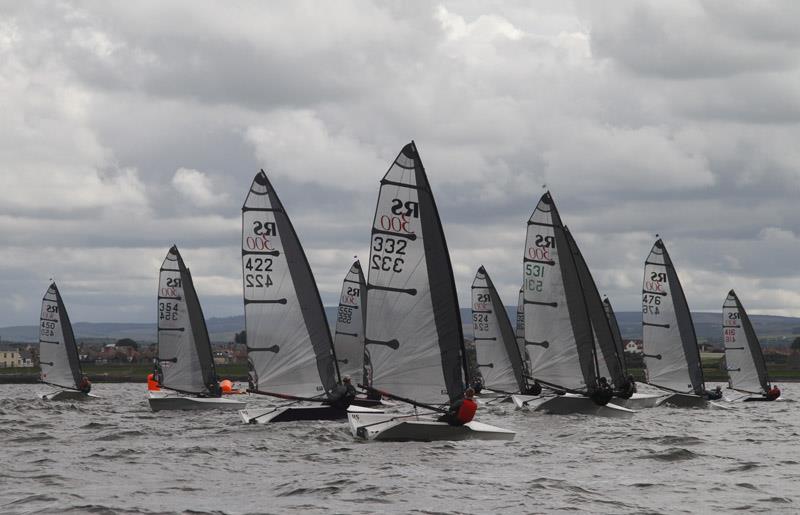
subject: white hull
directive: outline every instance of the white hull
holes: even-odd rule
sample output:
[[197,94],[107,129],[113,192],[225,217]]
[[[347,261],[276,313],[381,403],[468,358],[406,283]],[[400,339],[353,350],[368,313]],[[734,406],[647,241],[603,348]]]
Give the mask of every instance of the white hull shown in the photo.
[[658,405],[662,398],[666,396],[665,394],[654,394],[634,393],[629,399],[614,397],[611,402],[616,405],[635,410],[655,407]]
[[38,393],[39,399],[51,401],[85,401],[100,398],[92,393],[85,393],[74,390],[59,390],[59,391],[47,393]]
[[709,401],[702,397],[694,394],[674,393],[664,397],[658,402],[658,406],[666,405],[681,408],[707,408],[709,405]]
[[439,422],[432,416],[427,416],[365,413],[351,409],[347,411],[351,432],[355,438],[367,440],[398,441],[449,441],[471,439],[496,440],[512,440],[515,436],[515,432],[475,421],[470,422],[462,426],[452,426],[444,422]]
[[528,409],[552,414],[563,415],[580,414],[616,418],[630,418],[636,411],[610,403],[602,406],[597,404],[588,397],[568,393],[560,396],[543,396],[515,395],[511,397],[517,409]]
[[151,410],[155,412],[159,411],[178,410],[238,410],[245,407],[247,403],[223,397],[193,397],[180,395],[172,393],[158,392],[149,392],[148,396],[148,400]]
[[[244,423],[259,424],[300,421],[317,420],[342,420],[347,419],[348,411],[322,405],[314,406],[299,406],[266,408],[242,410],[239,413]],[[383,414],[383,410],[354,406],[349,408],[360,413],[364,413]]]

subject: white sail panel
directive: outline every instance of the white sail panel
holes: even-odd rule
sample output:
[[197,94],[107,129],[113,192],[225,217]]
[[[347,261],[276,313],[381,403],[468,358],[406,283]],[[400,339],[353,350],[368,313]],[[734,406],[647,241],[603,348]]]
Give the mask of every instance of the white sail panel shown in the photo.
[[765,393],[767,382],[764,360],[760,345],[754,333],[749,336],[746,327],[749,320],[734,291],[731,289],[724,303],[722,315],[723,319],[723,338],[726,366],[730,381],[730,387],[739,390],[754,393]]
[[439,218],[421,161],[413,143],[404,147],[382,180],[373,224],[368,277],[366,340],[372,367],[372,383],[377,388],[422,402],[440,402],[462,394],[464,376],[463,337],[451,266]]
[[364,368],[364,353],[365,349],[364,338],[364,321],[362,300],[366,295],[366,284],[360,263],[357,259],[352,265],[344,280],[339,302],[334,340],[334,346],[341,376],[348,375],[362,383],[369,380],[365,377]]
[[40,356],[41,380],[46,383],[66,388],[77,389],[81,378],[81,374],[76,345],[71,325],[66,310],[55,283],[52,283],[43,297],[40,321]]
[[[523,264],[524,282],[523,286],[525,317],[525,342],[530,359],[531,374],[535,379],[576,390],[586,390],[595,386],[594,379],[595,369],[593,351],[593,337],[578,278],[564,234],[564,229],[550,194],[544,193],[528,222]],[[564,270],[572,271],[570,277],[565,277]],[[571,282],[568,289],[565,281]]]
[[680,392],[701,394],[703,389],[702,375],[698,381],[697,375],[700,363],[696,339],[689,312],[673,266],[662,240],[658,239],[654,245],[645,263],[642,306],[643,318],[643,348],[649,383]]
[[189,279],[187,274],[181,274],[181,257],[175,245],[169,251],[160,269],[158,291],[158,365],[161,371],[161,383],[164,387],[187,393],[208,393],[208,389],[204,376],[203,361],[197,350],[200,345],[210,347],[206,334],[204,341],[197,342],[198,337],[202,339],[204,335],[195,335],[196,324],[192,324],[186,290]]
[[330,391],[337,382],[332,340],[318,292],[304,253],[287,215],[265,173],[261,172],[255,176],[242,210],[242,262],[244,293],[246,336],[250,369],[250,388],[256,390],[302,396],[315,396]]
[[[483,378],[483,385],[490,389],[510,392],[521,391],[520,382],[522,371],[515,369],[507,345],[511,345],[516,353],[518,349],[516,339],[512,342],[505,342],[501,323],[505,323],[508,327],[508,337],[513,335],[504,307],[502,312],[495,311],[495,305],[503,306],[496,291],[492,291],[486,270],[481,266],[477,272],[472,285],[472,306],[473,332],[478,368]],[[517,352],[516,361],[521,369],[521,358]]]

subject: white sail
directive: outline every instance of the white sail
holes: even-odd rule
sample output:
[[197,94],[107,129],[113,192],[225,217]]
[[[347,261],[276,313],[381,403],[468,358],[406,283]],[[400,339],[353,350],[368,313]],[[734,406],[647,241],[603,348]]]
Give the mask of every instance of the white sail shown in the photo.
[[766,393],[768,386],[768,380],[766,366],[760,344],[756,336],[749,319],[735,292],[731,289],[723,305],[723,339],[725,351],[725,361],[730,381],[730,388],[752,393]]
[[309,264],[287,214],[265,174],[263,170],[255,176],[242,209],[242,251],[246,336],[250,369],[250,388],[255,390],[301,396],[316,396],[332,390],[338,381],[332,341],[325,314]]
[[158,297],[158,356],[157,361],[161,371],[161,383],[164,387],[185,393],[204,394],[209,393],[208,385],[216,380],[209,338],[202,312],[199,305],[189,271],[185,266],[177,248],[173,246],[169,251],[160,269]]
[[643,284],[643,348],[649,383],[679,392],[702,394],[704,390],[701,365],[696,337],[688,306],[675,270],[663,242],[660,238],[655,243],[645,263],[645,270]]
[[41,378],[42,382],[66,388],[77,389],[82,377],[77,349],[71,324],[67,312],[55,283],[52,283],[43,297],[40,321],[40,335],[39,339]]
[[366,340],[372,367],[372,383],[377,388],[422,402],[437,403],[462,395],[466,366],[460,316],[451,266],[442,228],[425,172],[413,141],[403,148],[382,180],[373,224],[368,278]]
[[360,263],[357,259],[352,265],[344,280],[337,313],[337,320],[334,338],[334,346],[341,376],[348,375],[362,383],[370,381],[364,372],[365,363],[364,356],[365,349],[364,336],[364,304],[362,300],[366,295],[366,283]]
[[472,311],[474,340],[478,367],[483,379],[483,385],[490,389],[507,392],[518,392],[526,389],[522,361],[515,335],[504,306],[486,271],[482,265],[477,272],[472,285]]
[[537,380],[576,390],[587,391],[594,388],[596,383],[596,367],[594,355],[594,339],[577,272],[561,221],[551,196],[548,191],[541,198],[528,222],[523,267],[524,276],[525,342],[530,357],[531,375]]

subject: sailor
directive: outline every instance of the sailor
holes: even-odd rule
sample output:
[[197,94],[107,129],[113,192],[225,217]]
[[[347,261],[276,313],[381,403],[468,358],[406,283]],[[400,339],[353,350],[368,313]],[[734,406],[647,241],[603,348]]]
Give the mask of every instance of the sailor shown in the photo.
[[350,376],[346,375],[342,378],[342,384],[336,386],[329,396],[329,403],[332,407],[344,410],[347,409],[356,397],[356,391],[351,382]]
[[630,398],[637,390],[636,384],[634,379],[632,375],[628,375],[626,382],[622,386],[616,394],[620,397],[626,399]]
[[542,390],[542,388],[538,381],[534,381],[534,383],[527,386],[526,392],[522,392],[526,395],[530,395],[537,396],[541,394]]
[[480,394],[481,391],[483,387],[482,381],[480,378],[476,378],[473,382],[471,386],[475,394]]
[[723,394],[720,386],[716,386],[714,390],[710,391],[706,391],[705,394],[706,399],[711,400],[718,400],[722,398]]
[[477,404],[474,399],[474,390],[470,387],[465,390],[464,397],[453,402],[445,414],[439,417],[437,421],[446,422],[452,426],[460,426],[472,421],[477,410]]
[[771,401],[775,400],[780,397],[781,393],[780,389],[776,385],[772,385],[764,395],[767,400]]
[[607,404],[612,399],[614,392],[605,377],[599,377],[597,387],[590,395],[592,400],[598,405],[603,406]]
[[216,378],[212,378],[212,380],[208,382],[207,388],[209,393],[208,394],[209,397],[222,397],[222,390],[220,386],[219,382]]
[[91,383],[87,376],[83,375],[78,385],[78,389],[82,392],[86,394],[88,394],[91,390]]

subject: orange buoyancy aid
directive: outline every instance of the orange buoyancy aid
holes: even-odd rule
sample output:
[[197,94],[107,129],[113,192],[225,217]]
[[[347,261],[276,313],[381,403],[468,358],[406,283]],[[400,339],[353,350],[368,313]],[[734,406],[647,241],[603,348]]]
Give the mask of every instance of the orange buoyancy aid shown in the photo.
[[155,379],[153,374],[152,373],[147,376],[148,391],[160,391],[160,387],[158,383]]
[[477,403],[473,399],[465,398],[462,402],[456,415],[458,421],[463,424],[470,422],[473,418],[477,410]]

